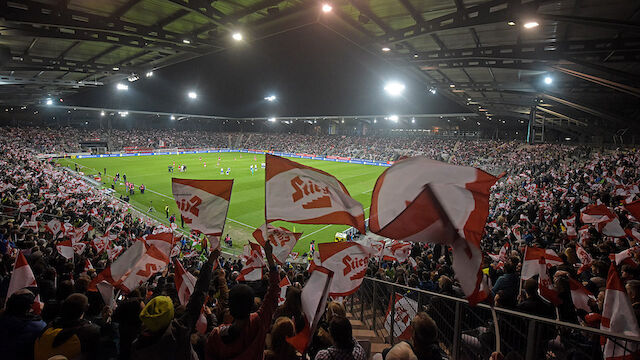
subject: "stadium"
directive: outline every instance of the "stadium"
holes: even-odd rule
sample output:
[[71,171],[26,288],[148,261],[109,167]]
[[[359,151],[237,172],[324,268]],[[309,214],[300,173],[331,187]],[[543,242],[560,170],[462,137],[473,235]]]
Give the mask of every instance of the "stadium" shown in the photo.
[[631,0],[555,0],[217,0],[22,0],[0,2],[0,345],[3,359],[266,359],[270,360],[527,359],[640,359],[640,47],[640,5]]

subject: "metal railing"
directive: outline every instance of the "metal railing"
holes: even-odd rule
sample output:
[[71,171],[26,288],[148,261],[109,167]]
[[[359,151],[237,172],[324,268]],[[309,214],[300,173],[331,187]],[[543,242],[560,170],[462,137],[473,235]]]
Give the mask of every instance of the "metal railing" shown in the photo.
[[[438,327],[438,339],[440,347],[452,359],[488,359],[492,352],[499,350],[505,355],[514,352],[521,355],[526,360],[550,358],[559,359],[602,359],[602,347],[607,341],[617,356],[636,354],[640,346],[640,338],[614,333],[570,323],[540,317],[498,307],[492,308],[484,303],[472,307],[466,300],[366,277],[358,291],[345,299],[346,308],[354,318],[361,321],[379,337],[384,339],[386,343],[394,344],[401,340],[409,339],[411,332],[406,330],[406,326],[417,313],[423,311],[430,315]],[[392,294],[396,294],[396,302],[392,302]]]

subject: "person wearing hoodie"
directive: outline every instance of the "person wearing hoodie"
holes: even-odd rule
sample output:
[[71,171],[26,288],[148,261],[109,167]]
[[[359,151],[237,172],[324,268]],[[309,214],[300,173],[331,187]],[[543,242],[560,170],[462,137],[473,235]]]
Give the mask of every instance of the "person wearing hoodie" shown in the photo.
[[46,323],[37,315],[32,312],[32,307],[36,298],[33,293],[27,289],[22,289],[13,293],[9,298],[6,304],[6,308],[0,317],[0,349],[2,349],[2,358],[8,360],[29,359],[33,359],[33,344],[38,336],[46,326]]
[[186,306],[184,314],[178,318],[174,318],[174,307],[171,298],[166,296],[157,296],[147,303],[139,315],[142,325],[141,332],[131,347],[131,360],[139,359],[198,360],[197,355],[191,344],[191,334],[195,332],[196,323],[202,309],[212,276],[213,266],[220,254],[220,250],[216,249],[211,253],[201,269],[193,291]]

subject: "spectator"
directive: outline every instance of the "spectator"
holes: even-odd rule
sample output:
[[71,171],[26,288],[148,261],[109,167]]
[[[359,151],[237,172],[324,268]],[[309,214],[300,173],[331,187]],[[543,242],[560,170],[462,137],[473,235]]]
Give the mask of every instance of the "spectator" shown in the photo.
[[28,359],[33,359],[33,346],[34,342],[43,329],[46,327],[46,323],[38,316],[33,314],[32,310],[35,298],[34,294],[26,288],[13,293],[6,303],[6,307],[0,318],[0,349],[2,349],[3,359],[11,360]]

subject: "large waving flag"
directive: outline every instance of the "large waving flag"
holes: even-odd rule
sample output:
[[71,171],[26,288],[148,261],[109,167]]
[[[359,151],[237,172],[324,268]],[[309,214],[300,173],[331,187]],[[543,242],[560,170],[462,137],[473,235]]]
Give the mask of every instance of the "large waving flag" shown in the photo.
[[89,290],[93,291],[97,291],[96,285],[101,282],[104,281],[127,293],[134,289],[149,278],[152,275],[162,270],[168,264],[169,260],[165,254],[153,245],[149,245],[142,241],[136,241],[113,262],[109,267],[104,270],[93,280],[89,286]]
[[[318,250],[321,266],[333,272],[334,273],[329,295],[333,296],[342,297],[347,296],[355,292],[360,286],[366,273],[367,268],[370,257],[374,254],[374,250],[355,242],[334,242],[332,243],[323,243],[318,245]],[[316,265],[313,272],[319,268]]]
[[624,237],[626,235],[622,227],[616,214],[603,204],[598,205],[590,205],[581,211],[581,221],[584,223],[594,224],[598,230],[600,232],[604,235],[614,237]]
[[[618,274],[614,264],[612,263],[609,270],[602,313],[601,330],[609,331],[613,333],[626,335],[636,337],[640,337],[640,331],[633,308]],[[633,343],[620,340],[613,340],[606,338],[603,344],[603,358],[608,360],[611,359],[633,359],[639,348],[637,343]]]
[[253,236],[261,246],[265,246],[267,238],[272,245],[272,251],[274,259],[280,264],[284,263],[302,234],[303,233],[294,233],[283,227],[276,227],[269,224],[264,224],[253,232]]
[[365,233],[364,214],[362,205],[351,197],[343,184],[333,176],[323,171],[310,167],[277,156],[266,154],[265,188],[266,192],[265,209],[267,222],[282,220],[296,223],[313,224],[343,224],[352,226],[358,229],[361,233]]
[[640,200],[635,201],[628,204],[624,205],[625,209],[630,212],[633,217],[638,221],[640,222]]
[[305,327],[293,337],[289,337],[285,340],[300,352],[303,353],[309,344],[325,308],[328,296],[330,286],[332,282],[333,272],[323,267],[316,267],[315,271],[311,275],[311,276],[302,290],[301,297],[302,308],[305,319]]
[[149,245],[153,245],[161,251],[168,257],[169,257],[175,241],[174,240],[173,232],[159,232],[154,234],[150,234],[143,236],[144,241]]
[[521,275],[522,280],[526,280],[540,274],[540,264],[547,264],[550,266],[555,266],[563,263],[562,259],[551,249],[543,249],[535,247],[526,247],[524,260],[522,264]]
[[[407,340],[411,338],[412,333],[411,322],[418,312],[419,307],[417,301],[395,292],[395,299],[392,294],[390,300],[386,313],[384,326],[388,333],[391,333],[391,325],[393,322],[393,336],[403,340]],[[394,316],[392,318],[392,311]],[[394,309],[392,310],[392,305]]]
[[482,257],[480,242],[489,210],[489,191],[498,178],[476,168],[458,166],[436,161],[423,157],[415,157],[399,161],[389,168],[378,178],[372,194],[371,211],[369,226],[371,231],[386,237],[400,240],[448,244],[453,248],[453,267],[465,295],[469,298],[476,293],[481,279],[480,268]]
[[390,244],[386,244],[382,251],[383,260],[390,261],[396,261],[400,263],[404,263],[408,260],[412,247],[412,243],[393,240]]
[[17,255],[13,270],[10,280],[6,298],[7,299],[15,292],[21,289],[28,287],[35,287],[37,286],[35,277],[30,267],[21,251]]
[[265,265],[264,257],[262,249],[258,244],[250,242],[244,246],[243,252],[241,256],[245,262],[245,266],[241,269],[240,274],[237,279],[239,281],[256,281],[261,279],[263,275],[263,268]]
[[172,178],[172,192],[185,223],[189,225],[192,230],[199,232],[211,237],[216,240],[217,244],[212,244],[212,248],[216,248],[219,243],[219,238],[222,234],[224,225],[227,215],[233,184],[233,180],[204,180],[182,179]]

